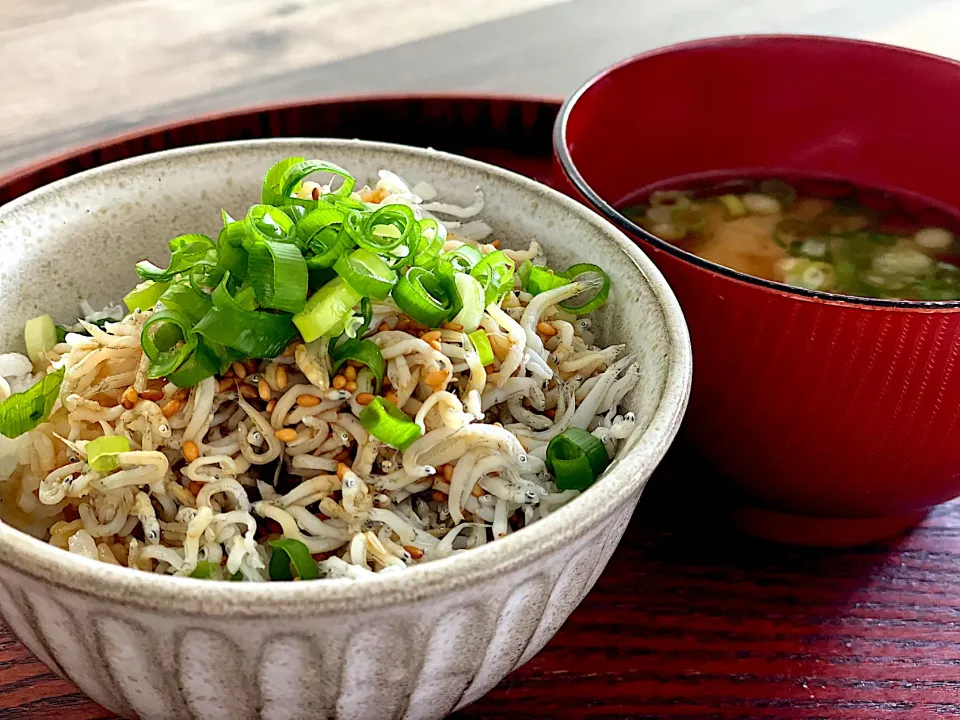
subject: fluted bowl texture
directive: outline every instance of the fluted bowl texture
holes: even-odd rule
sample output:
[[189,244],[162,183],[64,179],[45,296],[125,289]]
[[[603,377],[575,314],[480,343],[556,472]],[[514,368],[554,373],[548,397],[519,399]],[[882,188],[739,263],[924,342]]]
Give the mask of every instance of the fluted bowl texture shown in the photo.
[[487,198],[483,216],[507,247],[524,247],[535,238],[558,267],[588,260],[605,267],[614,283],[607,307],[595,315],[601,340],[626,343],[642,367],[642,380],[624,403],[641,421],[604,476],[584,494],[549,517],[498,542],[430,564],[365,582],[339,580],[292,583],[218,583],[137,572],[76,557],[0,524],[0,612],[16,634],[44,663],[110,710],[129,718],[221,720],[315,718],[370,720],[439,718],[478,698],[542,648],[594,584],[620,540],[644,486],[677,431],[690,389],[691,353],[685,325],[673,294],[648,258],[609,223],[557,192],[502,169],[435,151],[368,142],[288,139],[215,144],[139,157],[66,178],[0,208],[0,294],[6,307],[0,325],[0,348],[21,349],[23,322],[42,312],[64,321],[75,315],[80,297],[96,306],[117,301],[136,281],[134,262],[147,256],[159,260],[168,239],[184,232],[217,233],[221,206],[236,216],[258,200],[263,174],[279,158],[296,155],[328,159],[350,169],[361,182],[375,182],[379,168],[392,169],[410,182],[430,181],[448,201],[470,204],[479,185]]

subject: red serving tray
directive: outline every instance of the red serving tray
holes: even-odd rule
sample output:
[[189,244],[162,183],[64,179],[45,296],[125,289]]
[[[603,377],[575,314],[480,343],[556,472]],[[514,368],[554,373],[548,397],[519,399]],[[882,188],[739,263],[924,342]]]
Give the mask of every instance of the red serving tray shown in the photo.
[[[709,473],[690,463],[677,447],[654,477],[619,548],[597,585],[548,646],[486,697],[454,716],[458,719],[549,718],[849,719],[960,718],[960,501],[943,505],[907,536],[870,547],[843,551],[779,547],[741,538],[717,522],[713,502],[690,489],[711,480]],[[381,96],[311,102],[242,110],[139,131],[51,158],[0,177],[0,204],[57,179],[106,163],[154,151],[218,141],[285,136],[355,137],[439,148],[490,162],[549,182],[552,125],[560,103],[549,99],[461,96]],[[41,665],[0,622],[0,716],[6,720],[51,718],[73,720],[114,717]]]
[[304,137],[355,138],[434,148],[467,156],[514,170],[545,182],[550,178],[551,132],[561,101],[552,99],[442,95],[412,96],[398,95],[332,99],[252,108],[206,116],[135,131],[49,158],[0,177],[0,204],[64,177],[112,162],[157,151],[215,142],[278,137]]

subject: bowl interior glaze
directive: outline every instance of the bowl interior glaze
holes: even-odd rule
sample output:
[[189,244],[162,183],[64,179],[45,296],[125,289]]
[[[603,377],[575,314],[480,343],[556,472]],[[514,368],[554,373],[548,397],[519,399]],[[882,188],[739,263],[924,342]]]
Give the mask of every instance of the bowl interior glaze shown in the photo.
[[562,195],[513,173],[445,153],[370,142],[285,139],[215,144],[134,158],[62,180],[0,208],[0,290],[8,308],[0,324],[0,348],[22,350],[22,323],[40,312],[62,321],[75,317],[81,297],[97,307],[116,302],[137,280],[133,264],[146,257],[163,267],[167,258],[166,241],[183,232],[203,232],[215,238],[221,225],[220,207],[237,217],[259,200],[263,173],[278,160],[293,154],[326,159],[349,169],[362,183],[376,184],[378,169],[389,168],[413,184],[423,180],[435,185],[443,199],[468,206],[475,198],[475,187],[483,190],[486,205],[482,215],[509,247],[524,247],[534,238],[544,246],[552,263],[562,266],[590,260],[606,267],[614,283],[608,307],[596,314],[601,337],[625,343],[641,365],[644,380],[625,401],[645,426],[630,439],[605,477],[574,503],[504,541],[390,577],[378,578],[363,586],[348,582],[267,584],[255,588],[136,573],[75,557],[0,525],[0,561],[30,576],[121,602],[175,609],[217,606],[219,614],[300,613],[307,603],[313,612],[407,601],[441,590],[464,586],[527,562],[575,538],[641,488],[674,435],[686,404],[691,368],[686,329],[674,297],[653,264],[612,226]]

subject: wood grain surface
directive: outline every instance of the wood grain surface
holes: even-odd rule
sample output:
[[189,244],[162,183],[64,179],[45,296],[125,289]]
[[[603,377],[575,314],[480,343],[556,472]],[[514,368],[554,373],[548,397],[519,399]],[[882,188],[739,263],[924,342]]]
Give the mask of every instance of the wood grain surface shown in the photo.
[[[619,548],[594,589],[547,647],[486,697],[452,717],[460,720],[539,718],[750,720],[882,720],[960,717],[960,501],[944,505],[907,536],[869,547],[841,552],[772,546],[740,537],[718,522],[714,503],[692,501],[682,473],[668,468],[655,475]],[[35,660],[6,630],[0,627],[0,717],[11,720],[113,718]]]
[[[595,588],[543,651],[484,698],[454,716],[460,720],[523,718],[688,718],[700,720],[863,720],[960,718],[960,500],[940,507],[910,534],[882,544],[846,551],[788,548],[749,540],[726,528],[715,490],[723,486],[676,448],[655,475],[620,546]],[[438,147],[503,165],[545,181],[549,179],[550,128],[558,107],[555,102],[481,98],[373,98],[347,103],[315,103],[243,113],[134,136],[0,179],[0,202],[76,171],[145,152],[216,140],[277,136],[354,136]],[[14,720],[113,718],[40,664],[0,623],[0,718]]]

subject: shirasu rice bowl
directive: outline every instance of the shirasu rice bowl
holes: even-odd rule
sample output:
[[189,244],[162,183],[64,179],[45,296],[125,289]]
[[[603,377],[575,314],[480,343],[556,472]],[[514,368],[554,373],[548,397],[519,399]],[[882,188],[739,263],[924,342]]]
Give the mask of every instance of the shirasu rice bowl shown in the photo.
[[604,303],[610,283],[602,269],[584,264],[554,273],[535,238],[526,250],[501,250],[494,231],[482,222],[483,192],[469,208],[435,202],[432,186],[413,187],[386,170],[375,185],[357,190],[350,174],[334,165],[295,158],[274,165],[264,180],[264,198],[239,222],[226,215],[218,240],[190,234],[171,241],[171,267],[137,266],[143,282],[125,297],[125,308],[83,309],[85,318],[66,330],[44,316],[27,324],[28,354],[0,354],[0,476],[2,520],[69,552],[147,572],[236,581],[371,577],[468,550],[518,531],[574,499],[595,480],[637,423],[631,413],[618,413],[619,402],[640,381],[640,370],[621,345],[600,346],[591,331],[590,313]]

